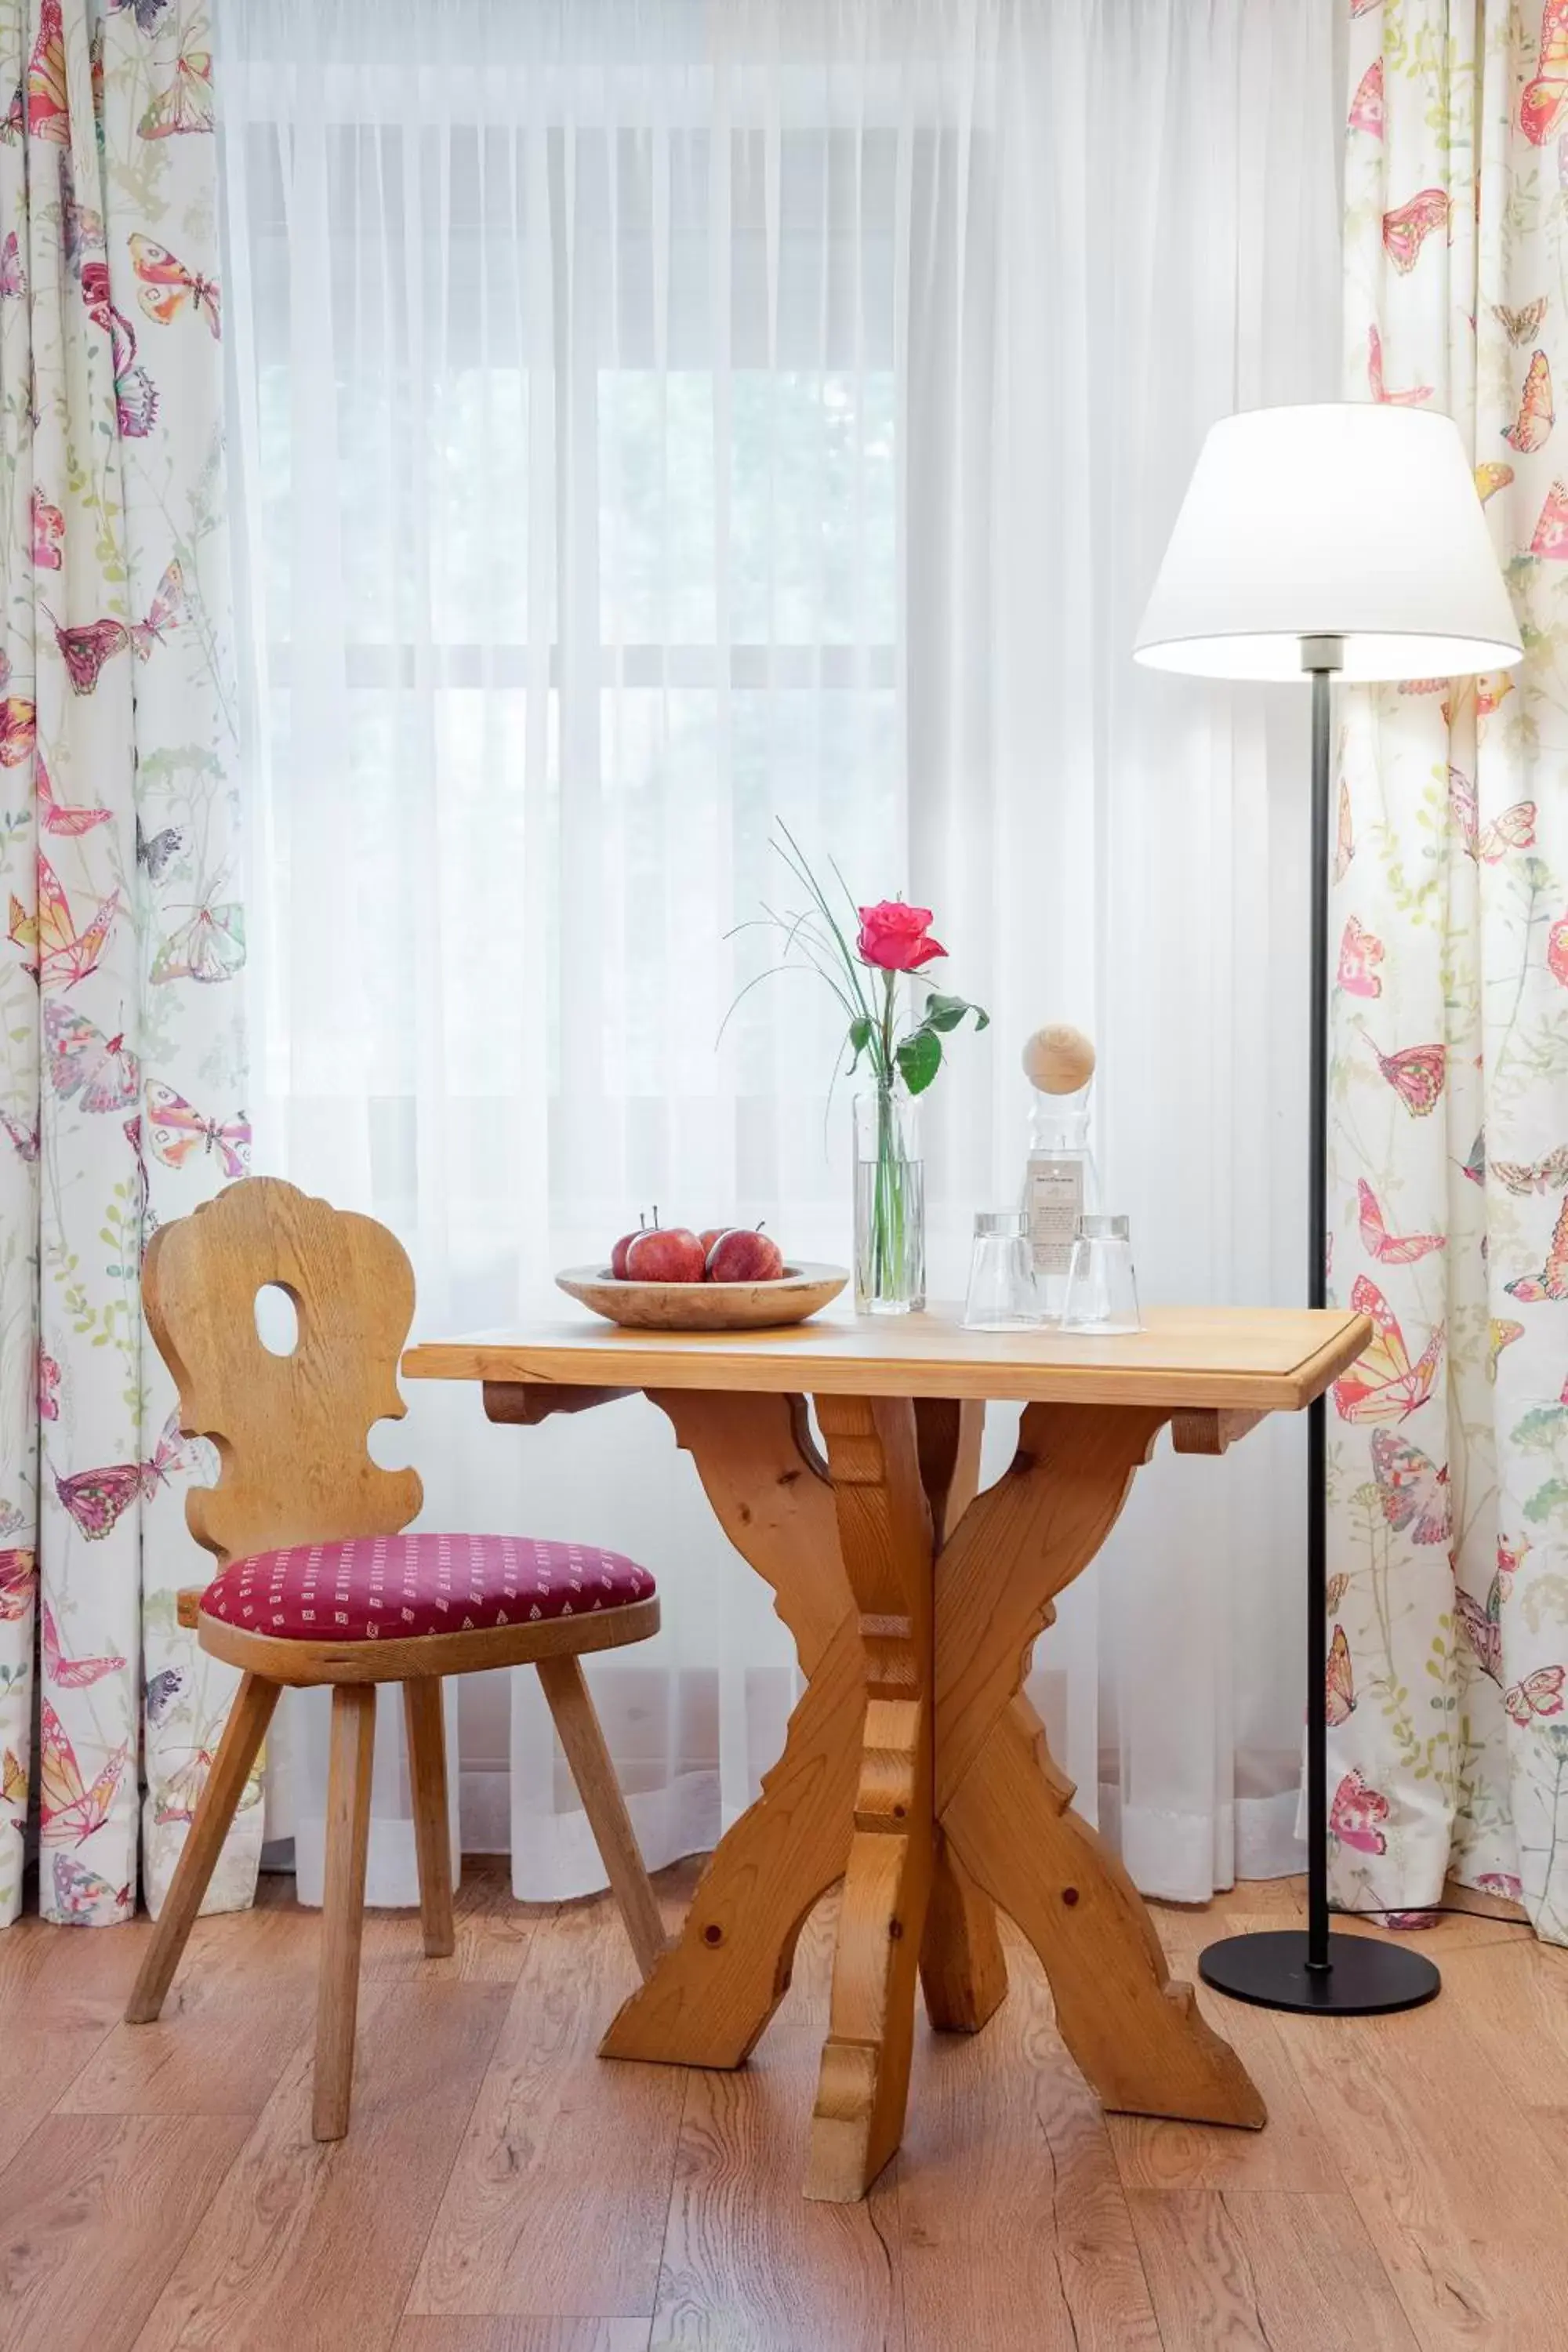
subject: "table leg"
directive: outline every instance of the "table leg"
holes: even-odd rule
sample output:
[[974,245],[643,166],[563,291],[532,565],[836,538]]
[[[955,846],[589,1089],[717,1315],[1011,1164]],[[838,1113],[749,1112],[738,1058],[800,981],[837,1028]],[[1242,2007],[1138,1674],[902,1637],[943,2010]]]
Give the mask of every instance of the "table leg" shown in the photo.
[[1267,2121],[1264,2102],[1233,2048],[1209,2027],[1196,2010],[1191,1984],[1172,1981],[1148,1909],[1121,1864],[1071,1808],[1073,1787],[1053,1764],[1037,1716],[1020,1697],[1005,1711],[942,1814],[943,1829],[964,1865],[1016,1922],[1035,1948],[1051,1985],[1058,2029],[1073,2059],[1108,2108],[1256,2128]]
[[915,1985],[934,1858],[932,1808],[931,1522],[920,1474],[914,1415],[909,1401],[823,1396],[816,1402],[833,1481],[842,1557],[857,1608],[856,1627],[864,1658],[863,1744],[834,1965],[828,2037],[822,2054],[805,2185],[807,2198],[847,2202],[861,2198],[898,2147],[902,2130],[912,2044]]
[[794,1712],[780,1761],[763,1777],[761,1797],[722,1838],[701,1877],[683,1928],[645,1984],[624,2004],[599,2046],[601,2056],[731,2068],[743,2063],[788,1989],[795,1945],[808,1912],[847,1869],[861,1751],[863,1662],[858,1623],[847,1618]]
[[[1005,1997],[1007,1986],[1006,1964],[992,1902],[958,1863],[946,1839],[937,1834],[933,1874],[921,1958],[921,1976],[929,2021],[939,2031],[979,2032]],[[985,1405],[977,1400],[917,1400],[914,1406],[921,1474],[931,1514],[934,1539],[939,1548],[948,1540],[977,1494]]]
[[973,2033],[981,2030],[1003,2001],[1007,1992],[1007,1969],[993,1901],[960,1862],[947,1835],[938,1831],[931,1895],[921,1956],[920,1972],[929,2021],[935,2030]]
[[1019,1696],[1036,1637],[1053,1618],[1054,1598],[1099,1551],[1168,1413],[1155,1408],[1033,1405],[1023,1415],[1017,1455],[1002,1481],[976,1498],[938,1560],[936,1579],[937,1801],[940,1823],[961,1865],[1029,1937],[1051,1981],[1060,2031],[1075,2059],[1108,2106],[1257,2127],[1266,2119],[1262,2101],[1234,2051],[1200,2017],[1189,1985],[1172,1983],[1148,1910],[1121,1864],[1070,1808],[1072,1788],[1053,1764],[1037,1716]]
[[920,1400],[914,1403],[920,1470],[931,1517],[935,1542],[940,1548],[951,1536],[975,1496],[978,1487],[985,1407],[983,1400]]
[[600,2048],[604,2056],[724,2067],[742,2064],[787,1990],[797,1937],[814,1904],[846,1871],[861,1760],[864,1665],[860,1632],[841,1561],[833,1495],[809,1440],[803,1399],[735,1392],[671,1391],[654,1395],[693,1459],[717,1516],[732,1542],[775,1591],[777,1611],[795,1636],[801,1664],[811,1679],[790,1720],[782,1758],[763,1778],[761,1798],[724,1836],[704,1873],[680,1935],[615,2019]]

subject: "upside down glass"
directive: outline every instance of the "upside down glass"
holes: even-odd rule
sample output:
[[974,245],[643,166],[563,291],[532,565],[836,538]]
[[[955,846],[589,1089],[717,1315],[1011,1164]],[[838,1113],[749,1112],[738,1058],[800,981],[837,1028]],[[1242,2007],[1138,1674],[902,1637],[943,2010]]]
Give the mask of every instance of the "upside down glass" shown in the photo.
[[1126,1216],[1089,1214],[1079,1216],[1063,1303],[1061,1324],[1062,1329],[1107,1336],[1137,1332],[1142,1327],[1130,1238],[1130,1222]]
[[963,1318],[963,1328],[983,1330],[1002,1330],[1035,1326],[1042,1319],[1026,1215],[1022,1210],[976,1213],[971,1270]]

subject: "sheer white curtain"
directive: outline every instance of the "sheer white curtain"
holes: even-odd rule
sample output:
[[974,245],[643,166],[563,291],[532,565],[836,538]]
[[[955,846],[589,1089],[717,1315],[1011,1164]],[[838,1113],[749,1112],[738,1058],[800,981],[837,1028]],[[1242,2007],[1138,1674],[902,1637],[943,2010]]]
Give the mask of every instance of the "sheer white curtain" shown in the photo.
[[[235,495],[253,671],[249,776],[258,1164],[388,1220],[415,1254],[423,1332],[512,1325],[545,1299],[553,1266],[595,1254],[652,1203],[694,1223],[763,1217],[795,1252],[843,1258],[847,1244],[847,1101],[825,1108],[834,1038],[826,993],[796,978],[757,987],[717,1045],[724,1008],[761,964],[752,935],[725,936],[781,887],[766,845],[775,818],[871,898],[903,890],[938,908],[952,983],[993,1010],[929,1098],[936,1286],[961,1288],[970,1213],[1016,1187],[1027,1108],[1016,1048],[1042,1019],[1078,1019],[1099,1039],[1101,1154],[1152,1298],[1268,1300],[1300,1295],[1304,848],[1298,713],[1134,672],[1126,646],[1204,425],[1235,405],[1332,392],[1338,311],[1337,112],[1329,12],[1239,0],[1174,11],[1159,0],[742,0],[531,6],[490,0],[250,0],[222,26]],[[1060,1754],[1146,1887],[1183,1897],[1294,1860],[1301,1485],[1292,1432],[1262,1432],[1223,1465],[1158,1461],[1105,1561],[1040,1647],[1038,1681]],[[766,1592],[727,1549],[661,1415],[637,1401],[523,1433],[489,1427],[476,1395],[416,1387],[383,1456],[418,1460],[431,1522],[566,1534],[633,1550],[660,1579],[665,1633],[592,1675],[650,1863],[711,1843],[778,1748],[796,1680]],[[464,1843],[510,1848],[520,1894],[578,1892],[599,1874],[528,1675],[451,1694]],[[297,1721],[274,1774],[273,1826],[297,1833],[305,1894],[319,1872],[321,1735]],[[391,1721],[372,1853],[373,1895],[411,1900],[414,1862]]]

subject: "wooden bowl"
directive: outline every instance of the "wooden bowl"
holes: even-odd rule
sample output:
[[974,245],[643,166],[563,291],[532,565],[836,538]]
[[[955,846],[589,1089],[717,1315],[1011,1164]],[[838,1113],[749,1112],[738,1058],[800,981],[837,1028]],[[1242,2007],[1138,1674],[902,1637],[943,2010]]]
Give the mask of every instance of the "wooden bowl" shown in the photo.
[[847,1269],[827,1265],[811,1264],[786,1267],[781,1278],[752,1282],[667,1283],[615,1279],[605,1267],[583,1266],[562,1270],[555,1278],[558,1286],[597,1314],[624,1328],[688,1331],[778,1328],[802,1322],[842,1292],[849,1278]]

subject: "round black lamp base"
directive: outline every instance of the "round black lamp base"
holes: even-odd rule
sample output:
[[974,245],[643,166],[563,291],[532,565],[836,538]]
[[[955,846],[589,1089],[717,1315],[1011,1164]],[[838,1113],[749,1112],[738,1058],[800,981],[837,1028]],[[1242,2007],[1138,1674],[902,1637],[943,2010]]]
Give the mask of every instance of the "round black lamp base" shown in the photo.
[[1204,1949],[1197,1963],[1202,1979],[1219,1992],[1253,2004],[1284,2011],[1346,2016],[1369,2015],[1404,2011],[1430,2001],[1440,1990],[1440,1973],[1430,1961],[1402,1946],[1361,1936],[1331,1934],[1327,1940],[1331,1964],[1327,1970],[1308,1970],[1309,1938],[1305,1929],[1247,1934],[1217,1942]]

